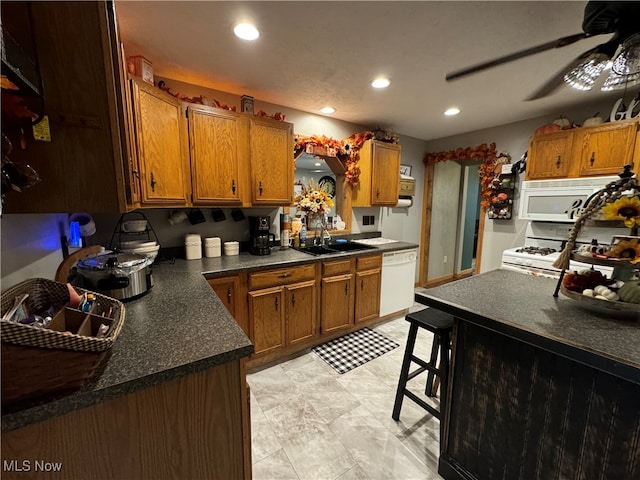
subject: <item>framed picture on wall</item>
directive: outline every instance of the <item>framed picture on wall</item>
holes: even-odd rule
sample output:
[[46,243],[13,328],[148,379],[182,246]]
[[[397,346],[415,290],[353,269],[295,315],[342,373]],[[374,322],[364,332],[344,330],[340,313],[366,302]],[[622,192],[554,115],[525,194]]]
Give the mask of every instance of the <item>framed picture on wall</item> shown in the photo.
[[412,167],[411,165],[400,165],[400,174],[402,175],[406,175],[410,176],[411,175]]

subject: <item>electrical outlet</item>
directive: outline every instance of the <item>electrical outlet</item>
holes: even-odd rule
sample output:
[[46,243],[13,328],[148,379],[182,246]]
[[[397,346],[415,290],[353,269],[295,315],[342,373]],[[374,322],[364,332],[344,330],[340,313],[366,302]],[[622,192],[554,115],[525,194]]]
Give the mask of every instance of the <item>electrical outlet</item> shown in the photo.
[[371,215],[369,219],[370,221],[369,225],[375,225],[375,216],[373,215]]
[[367,225],[371,224],[369,222],[369,216],[365,215],[363,217],[363,225]]
[[445,254],[443,261],[444,265],[445,263],[446,265],[448,258]]

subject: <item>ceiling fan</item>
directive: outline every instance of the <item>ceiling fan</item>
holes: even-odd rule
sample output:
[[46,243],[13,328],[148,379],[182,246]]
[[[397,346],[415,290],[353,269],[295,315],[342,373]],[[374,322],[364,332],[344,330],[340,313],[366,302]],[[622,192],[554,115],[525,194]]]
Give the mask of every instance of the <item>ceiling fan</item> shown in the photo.
[[587,38],[607,34],[613,34],[610,40],[584,52],[572,61],[525,100],[535,100],[549,95],[565,83],[581,90],[590,90],[598,77],[607,66],[611,65],[612,70],[602,88],[604,90],[614,90],[632,86],[640,82],[640,17],[640,1],[588,1],[585,7],[582,26],[583,32],[564,37],[447,74],[446,80],[451,81],[503,64],[552,49],[566,46]]

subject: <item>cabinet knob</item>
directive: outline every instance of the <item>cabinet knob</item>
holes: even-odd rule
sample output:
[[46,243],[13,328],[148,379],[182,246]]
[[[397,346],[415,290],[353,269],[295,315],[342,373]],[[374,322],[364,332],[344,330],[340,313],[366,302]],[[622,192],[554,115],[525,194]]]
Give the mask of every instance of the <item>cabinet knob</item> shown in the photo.
[[150,185],[153,192],[155,191],[155,186],[157,183],[154,176],[153,172],[151,172],[150,175]]
[[562,156],[558,155],[556,163],[556,167],[559,168],[560,168],[562,162],[561,161],[561,157]]
[[262,182],[260,180],[259,185],[259,192],[260,196],[262,196],[263,190]]
[[292,300],[291,298],[292,306],[296,305],[295,304],[295,294],[292,294]]
[[229,287],[227,292],[228,302],[230,305],[231,303],[232,297],[231,288]]
[[364,283],[362,278],[361,281],[361,292],[364,288]]
[[235,180],[233,179],[232,178],[231,187],[232,193],[235,194],[236,190]]
[[275,309],[277,312],[279,304],[278,297],[275,297]]
[[380,194],[379,188],[377,188],[376,193],[376,197],[379,198]]
[[348,295],[349,286],[348,283],[345,283],[345,296]]
[[133,176],[138,179],[140,178],[139,173],[137,170],[133,170],[132,173]]
[[595,152],[592,152],[590,159],[590,165],[593,166],[595,161]]

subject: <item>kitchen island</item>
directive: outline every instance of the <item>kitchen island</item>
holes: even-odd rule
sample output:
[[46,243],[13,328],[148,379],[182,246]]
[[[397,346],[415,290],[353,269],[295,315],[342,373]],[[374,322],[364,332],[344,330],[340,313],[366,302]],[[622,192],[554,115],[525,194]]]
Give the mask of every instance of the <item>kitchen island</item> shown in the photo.
[[562,296],[554,298],[555,280],[503,270],[496,270],[428,290],[425,294],[416,294],[416,301],[451,314],[456,318],[454,325],[451,373],[438,472],[446,479],[473,479],[494,478],[517,479],[575,478],[632,479],[640,476],[640,320],[617,320],[604,313],[580,307],[573,299]]

